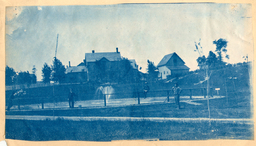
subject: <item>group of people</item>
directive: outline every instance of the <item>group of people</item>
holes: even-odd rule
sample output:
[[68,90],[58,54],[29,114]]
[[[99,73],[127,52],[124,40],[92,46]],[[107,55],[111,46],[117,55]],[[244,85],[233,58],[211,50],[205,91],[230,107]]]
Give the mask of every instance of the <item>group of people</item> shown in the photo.
[[[182,91],[183,90],[179,87],[178,83],[174,83],[176,84],[172,87],[172,90],[174,95],[175,103],[178,109],[182,108],[180,106],[180,95]],[[150,88],[149,87],[147,83],[148,82],[145,82],[144,87],[143,94],[144,92],[144,100],[147,96],[147,92],[148,93]]]

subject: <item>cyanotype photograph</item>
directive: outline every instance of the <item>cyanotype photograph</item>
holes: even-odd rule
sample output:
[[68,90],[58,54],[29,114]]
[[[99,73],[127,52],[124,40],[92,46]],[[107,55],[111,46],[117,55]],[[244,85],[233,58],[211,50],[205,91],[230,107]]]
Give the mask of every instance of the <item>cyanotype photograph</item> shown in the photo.
[[5,135],[6,139],[33,141],[56,141],[64,140],[87,141],[99,141],[132,140],[160,141],[203,140],[214,140],[218,139],[231,140],[253,140],[254,136],[252,70],[253,55],[252,4],[226,3],[176,3],[136,4],[129,4],[95,5],[53,6],[14,6],[6,7],[5,38],[6,63],[5,70],[5,93],[6,97],[5,110]]

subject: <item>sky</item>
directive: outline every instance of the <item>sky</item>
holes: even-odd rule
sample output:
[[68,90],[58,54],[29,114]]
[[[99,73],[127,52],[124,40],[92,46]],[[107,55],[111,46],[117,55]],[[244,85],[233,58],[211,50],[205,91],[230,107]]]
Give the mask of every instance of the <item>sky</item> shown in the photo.
[[228,40],[227,53],[230,57],[226,62],[231,63],[244,62],[243,56],[248,55],[249,61],[253,60],[252,12],[250,4],[225,4],[203,3],[200,4],[126,4],[82,6],[38,6],[6,7],[6,65],[13,68],[16,72],[23,71],[29,71],[31,74],[34,64],[37,70],[36,74],[39,81],[42,79],[42,69],[44,62],[51,66],[55,54],[57,35],[59,33],[58,43],[57,58],[66,66],[70,60],[72,66],[78,65],[85,57],[85,53],[91,53],[92,49],[96,52],[114,52],[117,46],[122,56],[129,59],[135,59],[138,65],[142,68],[141,72],[146,72],[147,64],[147,60],[153,61],[156,66],[165,55],[175,52],[183,59],[191,71],[198,68],[196,60],[200,55],[195,49],[195,42],[200,42],[202,47],[201,54],[208,56],[208,51],[215,51],[216,47],[212,42],[221,38]]

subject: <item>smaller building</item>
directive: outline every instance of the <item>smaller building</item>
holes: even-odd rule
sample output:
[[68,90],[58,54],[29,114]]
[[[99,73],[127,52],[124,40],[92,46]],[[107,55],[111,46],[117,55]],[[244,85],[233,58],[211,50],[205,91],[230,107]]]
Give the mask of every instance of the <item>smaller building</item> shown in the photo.
[[174,53],[169,54],[164,56],[162,60],[161,60],[157,66],[159,71],[159,77],[162,79],[167,79],[167,77],[177,77],[188,73],[189,72],[189,68],[186,66],[184,61],[174,52]]
[[77,65],[79,66],[71,66],[67,67],[66,72],[66,82],[70,83],[74,83],[85,82],[87,81],[87,74],[88,70],[87,70],[86,66],[82,65]]

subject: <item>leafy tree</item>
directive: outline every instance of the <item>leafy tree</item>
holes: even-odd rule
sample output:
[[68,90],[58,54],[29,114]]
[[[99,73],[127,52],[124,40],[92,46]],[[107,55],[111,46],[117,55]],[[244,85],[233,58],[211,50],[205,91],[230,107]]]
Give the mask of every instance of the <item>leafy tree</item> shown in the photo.
[[30,74],[31,78],[31,83],[34,84],[37,82],[37,78],[35,74]]
[[50,83],[51,74],[52,70],[51,70],[50,66],[47,65],[47,63],[45,63],[42,69],[43,82],[46,83]]
[[120,67],[118,68],[122,69],[120,71],[121,75],[120,77],[122,78],[119,78],[125,82],[135,82],[135,80],[139,80],[136,78],[138,78],[138,74],[135,69],[134,71],[133,68],[131,64],[130,60],[129,60],[126,58],[122,58],[122,60],[120,62]]
[[32,74],[36,74],[37,68],[36,70],[35,65],[33,65],[32,72]]
[[65,71],[66,71],[65,67],[60,60],[55,57],[54,56],[53,64],[51,70],[52,68],[52,81],[56,82],[60,82],[59,83],[64,81],[65,77]]
[[202,57],[198,57],[196,61],[197,61],[198,65],[200,68],[201,69],[203,69],[206,63],[206,57],[203,55]]
[[214,42],[212,43],[216,45],[216,49],[215,52],[217,52],[218,56],[218,60],[220,65],[225,63],[223,61],[222,53],[225,53],[226,56],[224,56],[228,59],[229,59],[229,55],[226,54],[227,50],[226,48],[227,46],[228,41],[227,41],[224,39],[220,38],[220,39],[216,41],[217,40],[213,41]]
[[216,54],[211,51],[209,51],[209,54],[207,58],[206,59],[206,64],[210,66],[208,67],[214,67],[217,63],[218,60]]
[[5,71],[5,84],[8,85],[12,85],[14,82],[14,80],[13,80],[16,74],[16,73],[13,68],[12,68],[8,66],[6,66]]
[[31,84],[32,83],[32,79],[31,75],[28,71],[24,72],[26,71],[22,72],[22,71],[18,73],[17,80],[17,84]]
[[37,69],[36,70],[35,65],[33,65],[31,77],[32,79],[32,83],[36,83],[37,81],[36,73]]
[[147,71],[149,75],[149,77],[152,81],[153,80],[158,78],[159,70],[158,72],[156,65],[155,67],[154,63],[148,60],[147,59],[148,64],[147,67]]

